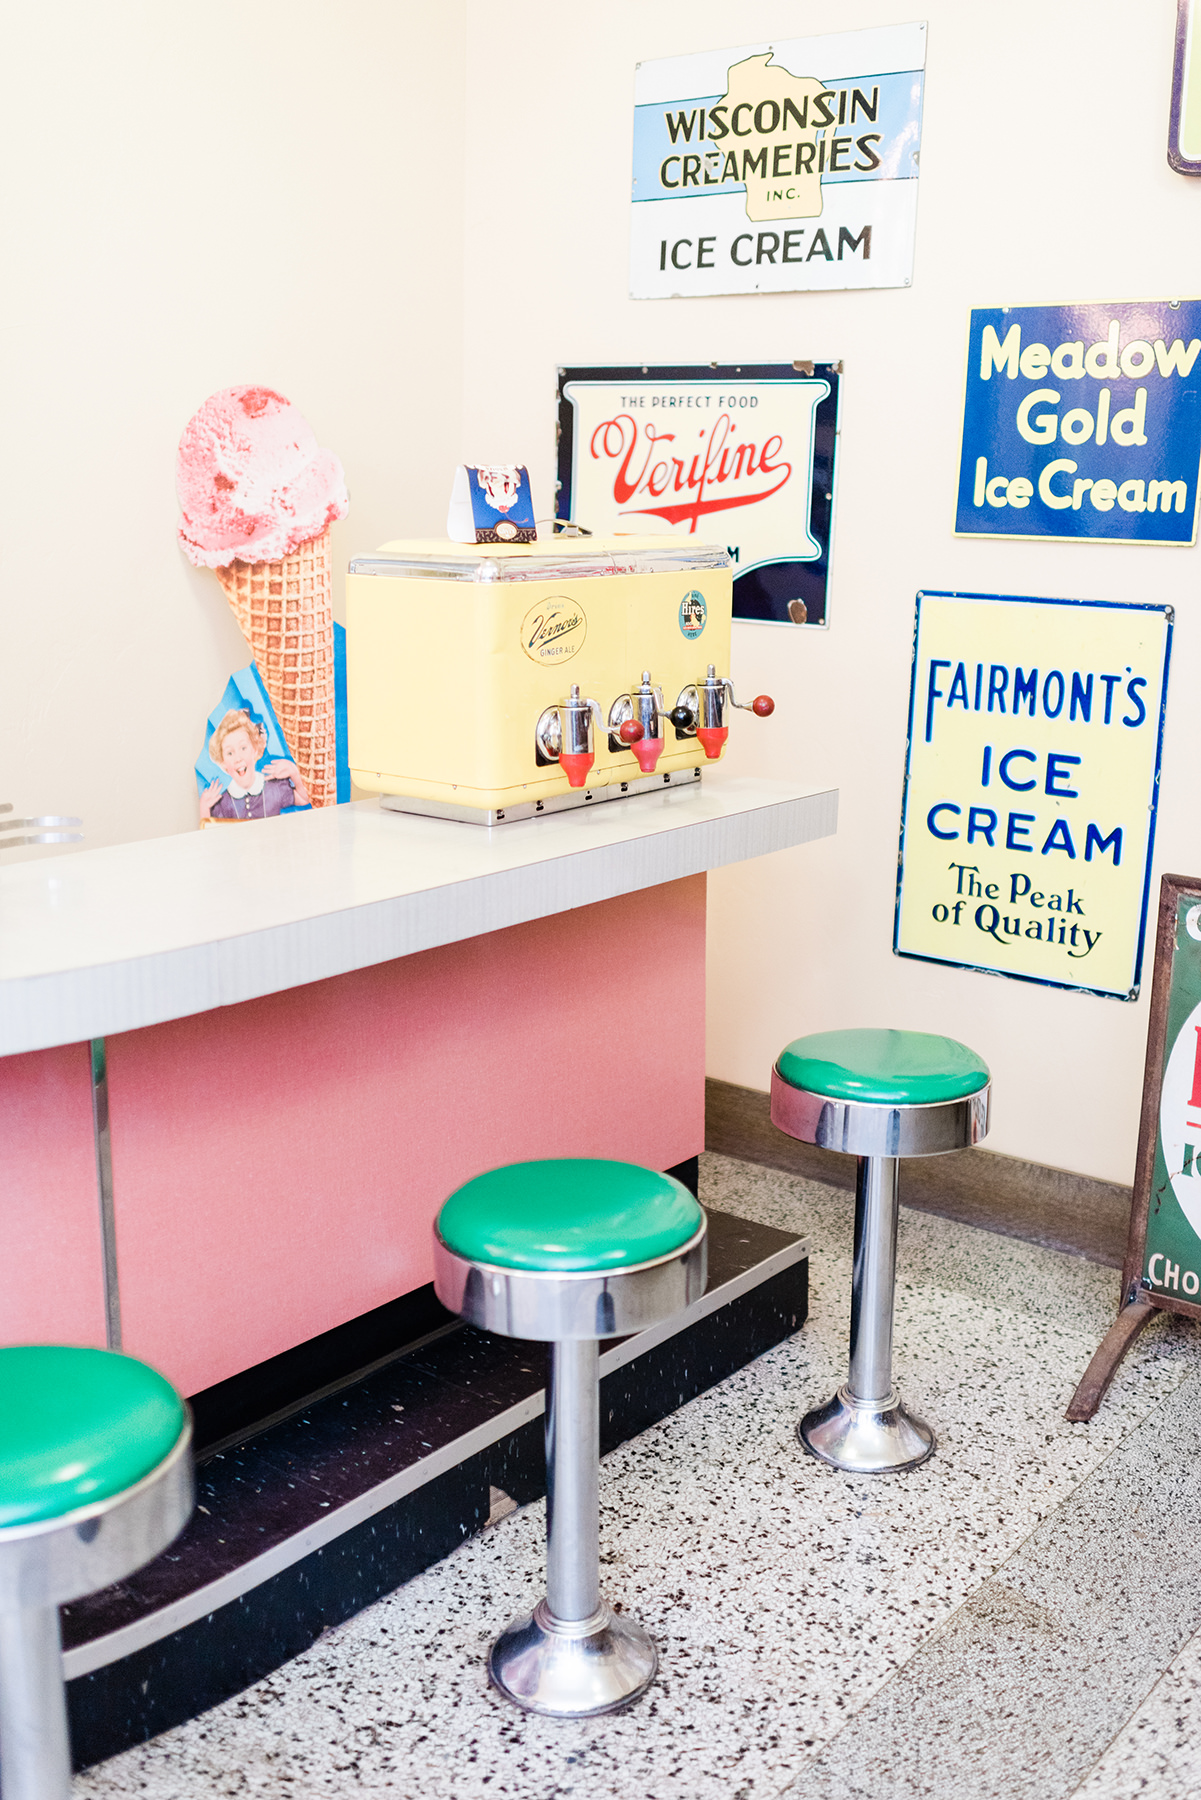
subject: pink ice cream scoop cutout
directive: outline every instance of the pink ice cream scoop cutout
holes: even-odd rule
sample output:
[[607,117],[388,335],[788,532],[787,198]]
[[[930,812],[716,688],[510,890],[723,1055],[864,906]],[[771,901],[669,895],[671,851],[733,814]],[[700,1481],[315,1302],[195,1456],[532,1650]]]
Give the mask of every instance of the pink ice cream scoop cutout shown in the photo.
[[177,491],[183,515],[177,534],[183,550],[195,565],[219,570],[236,561],[254,564],[281,561],[346,514],[349,505],[341,463],[331,451],[320,448],[311,428],[291,402],[266,387],[238,386],[211,395],[190,421],[180,440],[177,461]]
[[336,676],[332,611],[330,524],[347,513],[348,501],[341,466],[333,453],[320,447],[302,415],[282,396],[265,386],[229,388],[209,397],[184,430],[177,457],[177,486],[183,517],[177,535],[190,561],[213,570],[248,644],[307,794],[315,807],[337,804]]

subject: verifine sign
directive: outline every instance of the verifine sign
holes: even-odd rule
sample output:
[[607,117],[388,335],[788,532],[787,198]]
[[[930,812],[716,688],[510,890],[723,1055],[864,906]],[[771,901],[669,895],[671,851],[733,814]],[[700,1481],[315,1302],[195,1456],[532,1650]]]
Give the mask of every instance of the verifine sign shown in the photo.
[[923,593],[918,596],[894,946],[896,953],[1124,999],[1137,998],[1152,852],[1172,619],[1167,606]]
[[902,286],[912,277],[926,33],[924,23],[811,37],[643,62],[636,75],[630,294],[636,297]]
[[735,618],[816,626],[827,624],[840,365],[800,361],[781,365],[582,367],[559,370],[558,513],[597,535],[670,533],[727,546],[733,566],[733,609]]
[[1191,545],[1196,538],[1201,430],[1201,300],[973,310],[971,318],[956,526],[958,533]]

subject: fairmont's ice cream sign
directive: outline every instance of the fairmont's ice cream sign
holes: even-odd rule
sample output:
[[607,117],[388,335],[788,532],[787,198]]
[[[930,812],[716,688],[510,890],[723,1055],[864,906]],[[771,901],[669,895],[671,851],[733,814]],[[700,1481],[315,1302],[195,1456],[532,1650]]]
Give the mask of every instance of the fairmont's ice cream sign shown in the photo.
[[926,33],[924,23],[753,45],[641,63],[636,75],[630,293],[637,297],[908,285],[912,274]]
[[1190,544],[1195,541],[1201,444],[1201,300],[1182,300],[982,309],[971,312],[956,530],[960,533]]
[[899,954],[1127,1000],[1137,1000],[1153,849],[1173,615],[1170,606],[1154,601],[1111,603],[926,591],[917,600],[894,947]]

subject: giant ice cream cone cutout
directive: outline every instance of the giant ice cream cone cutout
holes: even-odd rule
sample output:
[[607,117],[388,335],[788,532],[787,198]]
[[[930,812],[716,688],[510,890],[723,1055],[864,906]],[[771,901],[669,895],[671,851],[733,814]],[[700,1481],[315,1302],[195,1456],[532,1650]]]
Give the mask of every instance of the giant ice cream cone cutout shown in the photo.
[[190,421],[181,438],[177,463],[177,490],[183,514],[178,540],[193,564],[214,569],[250,646],[291,752],[315,807],[336,803],[335,686],[328,526],[348,512],[348,501],[341,465],[331,451],[320,449],[310,427],[291,403],[265,387],[234,387],[212,395]]

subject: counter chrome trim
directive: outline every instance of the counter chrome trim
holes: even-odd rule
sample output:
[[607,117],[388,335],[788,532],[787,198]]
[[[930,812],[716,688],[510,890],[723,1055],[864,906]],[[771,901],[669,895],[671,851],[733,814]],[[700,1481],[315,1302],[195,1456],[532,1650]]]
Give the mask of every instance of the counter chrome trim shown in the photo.
[[[176,1633],[237,1599],[544,1413],[546,1396],[543,1389],[466,1433],[247,1563],[153,1614],[63,1653],[64,1675],[67,1681],[82,1677]],[[680,1313],[602,1350],[598,1370],[603,1378],[808,1257],[810,1247],[802,1237],[712,1290]]]
[[96,1164],[107,1344],[109,1350],[119,1352],[123,1349],[120,1293],[117,1257],[116,1230],[106,1046],[104,1037],[90,1039],[93,1133]]

